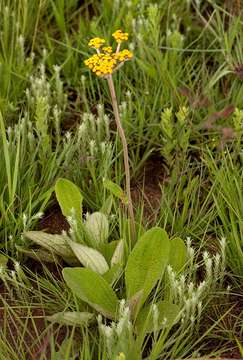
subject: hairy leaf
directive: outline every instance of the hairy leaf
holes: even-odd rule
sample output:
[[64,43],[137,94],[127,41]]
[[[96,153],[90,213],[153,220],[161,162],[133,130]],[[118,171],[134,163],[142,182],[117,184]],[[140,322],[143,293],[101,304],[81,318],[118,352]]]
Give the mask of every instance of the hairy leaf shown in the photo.
[[64,279],[75,295],[88,304],[96,310],[108,318],[114,319],[115,318],[119,302],[117,297],[115,293],[103,277],[97,273],[89,269],[83,268],[64,268],[62,272]]
[[81,326],[86,325],[91,322],[94,318],[94,314],[87,312],[75,312],[68,311],[64,312],[60,312],[46,317],[48,321],[56,323],[63,324],[69,326]]
[[[178,305],[171,303],[167,301],[161,301],[156,303],[154,309],[152,304],[146,306],[140,311],[136,320],[136,324],[135,325],[138,333],[142,331],[148,332],[152,332],[154,330],[159,330],[162,328],[171,328],[179,319],[180,308]],[[157,316],[157,324],[155,324],[154,319],[155,321]],[[154,313],[158,311],[158,314]]]
[[68,243],[70,246],[73,252],[78,259],[84,267],[86,267],[100,274],[103,274],[109,270],[109,267],[105,259],[101,253],[94,249],[93,248],[82,245],[71,240],[69,240]]
[[181,238],[177,237],[178,238],[175,238],[170,241],[171,245],[170,252],[170,256],[169,263],[174,271],[177,273],[181,271],[185,265],[187,260],[187,250],[186,246],[184,242]]
[[128,259],[127,266],[125,272],[125,277],[127,297],[129,299],[134,295],[140,291],[144,291],[139,305],[140,306],[142,305],[157,282],[163,275],[164,271],[169,259],[170,247],[170,242],[167,233],[163,229],[156,227],[149,230],[138,240]]
[[61,179],[58,179],[55,185],[55,191],[57,199],[62,211],[63,215],[67,217],[72,216],[74,210],[76,217],[77,215],[77,219],[81,218],[82,214],[82,204],[83,198],[81,194],[80,190],[75,184],[68,180],[63,178],[59,178]]
[[95,247],[106,242],[107,239],[109,234],[109,223],[107,217],[103,213],[99,212],[95,212],[88,216],[87,220],[85,224],[85,228],[89,236],[92,243]]

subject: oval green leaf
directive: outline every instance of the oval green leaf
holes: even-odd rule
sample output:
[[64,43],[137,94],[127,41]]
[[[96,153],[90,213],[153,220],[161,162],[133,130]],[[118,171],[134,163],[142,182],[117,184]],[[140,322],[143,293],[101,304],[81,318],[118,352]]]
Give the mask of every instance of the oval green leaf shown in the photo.
[[170,242],[166,231],[158,227],[156,227],[149,230],[139,239],[131,253],[128,260],[125,272],[125,278],[127,297],[129,299],[138,292],[143,291],[142,297],[138,305],[138,307],[142,305],[157,282],[158,280],[162,278],[165,268],[168,263],[170,251]]
[[65,217],[72,216],[73,214],[73,209],[77,217],[77,219],[80,219],[82,215],[82,204],[83,198],[79,188],[73,183],[67,179],[61,178],[59,179],[58,179],[55,185],[55,191],[56,197],[61,208],[62,212]]
[[[178,305],[171,303],[167,301],[161,301],[155,304],[157,306],[158,314],[157,331],[164,327],[168,329],[172,327],[179,319],[180,308]],[[149,304],[142,309],[139,313],[137,318],[135,326],[138,333],[142,332],[151,332],[154,330],[153,313],[152,306],[153,305]]]
[[29,231],[24,233],[24,236],[28,239],[32,241],[36,244],[62,257],[63,258],[73,258],[74,256],[73,252],[70,248],[67,242],[70,238],[66,235],[50,234],[40,231]]
[[115,183],[107,179],[104,179],[103,182],[104,187],[108,190],[115,196],[121,200],[125,204],[129,203],[127,197],[121,187]]
[[103,213],[99,212],[95,212],[88,216],[86,221],[85,224],[85,228],[91,241],[93,246],[97,247],[101,244],[105,243],[108,237],[109,233],[109,223],[107,217]]
[[103,274],[109,270],[109,267],[105,259],[101,253],[94,249],[80,244],[75,242],[69,239],[68,243],[70,246],[73,252],[83,266],[88,268],[100,274]]
[[186,246],[184,242],[181,238],[177,237],[170,241],[171,244],[170,253],[169,263],[174,271],[177,273],[178,273],[183,270],[187,260],[187,250]]
[[117,246],[119,242],[119,240],[115,240],[108,243],[104,244],[102,244],[99,248],[99,249],[103,255],[106,259],[107,263],[110,264],[112,257]]
[[65,281],[70,288],[76,296],[82,300],[87,303],[96,310],[108,318],[113,319],[115,318],[119,303],[118,299],[115,293],[103,277],[97,273],[89,269],[81,268],[64,268],[62,272]]
[[67,311],[65,312],[60,312],[46,317],[47,320],[51,322],[62,324],[69,326],[73,326],[80,327],[84,325],[88,325],[94,318],[94,314],[87,312],[75,312]]
[[114,264],[104,275],[103,273],[103,278],[112,286],[118,279],[121,275],[122,271],[122,267],[121,264]]
[[124,254],[124,242],[122,238],[118,243],[116,248],[112,256],[111,261],[111,266],[119,263],[122,263]]

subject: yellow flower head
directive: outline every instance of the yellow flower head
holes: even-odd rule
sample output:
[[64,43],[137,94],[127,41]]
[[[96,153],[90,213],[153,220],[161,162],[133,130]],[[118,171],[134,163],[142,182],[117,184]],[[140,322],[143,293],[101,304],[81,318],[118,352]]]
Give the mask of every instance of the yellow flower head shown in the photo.
[[121,352],[117,355],[116,360],[126,360],[126,357],[124,353],[122,352]]
[[123,33],[120,29],[116,31],[111,35],[113,36],[117,43],[122,43],[120,42],[124,41],[128,40],[128,33]]
[[92,39],[91,39],[88,44],[91,48],[92,47],[96,49],[99,49],[105,42],[105,40],[101,38],[97,37]]
[[100,76],[104,76],[112,73],[115,66],[117,62],[113,55],[101,53],[100,54],[96,54],[94,55],[90,58],[84,61],[85,65],[89,67],[96,75]]
[[112,52],[113,51],[111,46],[106,46],[108,47],[104,47],[103,46],[102,51],[106,53],[111,54]]
[[132,52],[131,52],[127,49],[125,49],[119,52],[114,55],[114,58],[120,62],[123,62],[131,59],[133,56]]
[[119,51],[120,45],[121,42],[128,39],[128,34],[124,33],[120,30],[118,30],[112,35],[118,43],[116,52],[113,51],[111,46],[102,47],[105,41],[104,39],[98,38],[94,38],[90,40],[89,45],[97,50],[97,53],[92,56],[84,61],[85,65],[90,69],[98,76],[104,76],[114,73],[112,72],[118,68],[118,65],[122,65],[125,61],[130,60],[134,55],[127,49]]

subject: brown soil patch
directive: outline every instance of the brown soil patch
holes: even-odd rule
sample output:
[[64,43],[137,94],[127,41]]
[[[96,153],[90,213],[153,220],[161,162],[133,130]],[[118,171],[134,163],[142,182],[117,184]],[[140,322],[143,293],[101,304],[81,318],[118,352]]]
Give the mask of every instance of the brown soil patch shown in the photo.
[[198,358],[190,358],[186,360],[232,360],[232,358],[225,358],[219,357],[215,358],[202,357]]
[[[153,157],[148,160],[137,179],[132,182],[131,191],[135,209],[141,205],[143,208],[143,216],[148,223],[152,222],[155,218],[160,209],[161,191],[160,184],[164,182],[167,177],[166,171],[163,165],[162,159],[159,157]],[[38,224],[38,230],[42,230],[52,234],[59,234],[63,231],[69,231],[69,225],[65,217],[64,217],[58,204],[56,204],[48,209]]]
[[146,163],[140,175],[136,181],[133,181],[131,191],[134,204],[135,208],[142,204],[143,208],[143,216],[148,222],[152,222],[156,217],[160,209],[161,197],[161,191],[160,184],[164,182],[167,176],[166,171],[163,165],[161,158],[157,157],[153,157]]
[[56,205],[47,210],[44,216],[40,221],[38,226],[38,230],[42,230],[52,234],[61,234],[63,230],[64,231],[68,231],[69,229],[69,225],[66,219],[63,215],[59,206],[56,203]]
[[[54,337],[56,345],[61,344],[65,338],[67,333],[67,328],[48,324],[45,318],[46,315],[43,309],[32,307],[31,304],[27,308],[18,304],[13,295],[9,295],[3,285],[0,286],[0,319],[1,337],[7,346],[8,343],[6,353],[2,348],[1,354],[9,357],[5,360],[11,360],[10,356],[12,352],[16,353],[21,359],[28,360],[37,360],[40,358],[40,354],[45,354],[44,359],[51,359],[50,341],[52,337]],[[3,300],[9,305],[4,307]],[[20,357],[24,354],[24,358]]]
[[[217,350],[221,350],[222,348],[229,349],[222,353],[222,358],[239,359],[243,359],[240,353],[239,347],[237,346],[236,339],[240,342],[242,347],[242,318],[243,300],[243,296],[239,296],[235,294],[236,295],[230,295],[228,298],[224,296],[220,299],[216,299],[210,311],[210,319],[206,317],[202,325],[202,333],[206,332],[207,330],[217,322],[218,323],[211,333],[212,339],[208,341],[205,353]],[[237,293],[243,294],[243,289],[237,289]]]

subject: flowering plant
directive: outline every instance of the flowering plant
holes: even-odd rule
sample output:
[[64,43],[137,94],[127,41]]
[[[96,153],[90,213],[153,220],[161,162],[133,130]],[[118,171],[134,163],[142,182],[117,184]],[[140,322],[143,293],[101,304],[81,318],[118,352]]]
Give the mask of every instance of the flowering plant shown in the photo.
[[97,53],[84,61],[85,65],[89,67],[97,76],[107,79],[111,96],[113,109],[118,132],[122,142],[124,159],[124,164],[126,180],[126,190],[128,211],[131,224],[131,236],[134,243],[135,241],[135,231],[136,233],[134,214],[131,195],[130,182],[130,174],[129,163],[128,148],[125,134],[122,125],[119,112],[115,89],[112,77],[113,72],[123,65],[126,61],[131,59],[133,55],[128,49],[120,50],[121,44],[124,41],[128,40],[128,33],[117,30],[112,35],[117,43],[117,47],[114,53],[111,46],[103,46],[105,42],[105,39],[97,37],[94,38],[89,41],[89,46],[95,49]]

